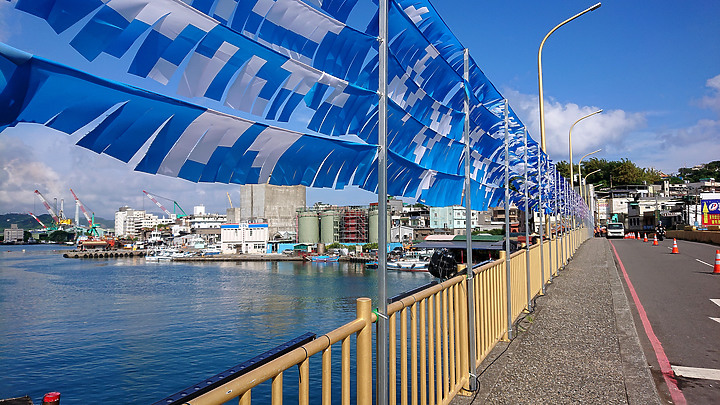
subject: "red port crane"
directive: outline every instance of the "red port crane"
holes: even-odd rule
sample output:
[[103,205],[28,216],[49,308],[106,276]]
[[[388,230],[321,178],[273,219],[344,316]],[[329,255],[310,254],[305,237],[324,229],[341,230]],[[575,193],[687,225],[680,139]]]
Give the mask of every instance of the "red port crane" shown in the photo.
[[42,223],[37,216],[30,212],[27,213],[34,218],[43,228],[44,229],[48,229],[47,226]]
[[82,203],[72,189],[70,189],[71,192],[75,200],[82,212],[88,222],[88,227],[91,228],[93,227],[93,222],[90,216]]
[[52,217],[54,222],[56,225],[60,223],[59,217],[58,216],[41,193],[37,190],[33,191],[39,198],[45,207],[45,208]]
[[[147,192],[148,191],[143,190],[143,193],[150,199],[164,212],[168,215],[171,219],[175,214],[172,213],[166,208],[152,195]],[[182,213],[176,215],[177,218],[181,218],[187,215],[183,209],[179,205],[177,202],[172,200],[165,197],[157,196],[157,197],[165,199],[169,201],[173,201],[174,209],[177,207]]]
[[77,204],[88,222],[88,231],[90,235],[99,236],[99,232],[97,230],[97,224],[94,223],[94,212],[92,217],[88,213],[85,207],[79,199],[72,189],[70,190]]

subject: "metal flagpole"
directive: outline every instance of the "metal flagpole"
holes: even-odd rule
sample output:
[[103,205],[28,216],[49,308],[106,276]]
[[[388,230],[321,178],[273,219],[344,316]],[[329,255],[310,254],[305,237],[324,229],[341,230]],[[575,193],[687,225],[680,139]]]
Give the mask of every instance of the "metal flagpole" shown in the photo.
[[[466,269],[467,279],[467,289],[468,321],[469,375],[469,387],[471,391],[477,390],[476,371],[476,354],[475,321],[474,286],[474,275],[472,257],[472,235],[471,212],[471,188],[470,165],[470,142],[469,119],[469,96],[466,91],[464,109],[465,117],[464,124],[465,146],[465,192],[466,214],[466,233],[467,265]],[[469,82],[469,52],[466,48],[464,51],[464,86]]]
[[557,238],[556,249],[556,267],[559,271],[561,268],[561,258],[560,254],[562,239],[562,234],[560,231],[561,228],[558,226],[561,222],[559,218],[560,213],[559,204],[559,176],[556,165],[553,165],[554,190],[555,204],[554,210],[555,222],[555,226]]
[[543,192],[542,185],[542,150],[540,149],[540,145],[538,145],[538,188],[539,192],[538,201],[538,211],[540,219],[539,228],[539,234],[540,238],[539,241],[540,255],[541,277],[541,291],[540,296],[545,294],[544,260],[544,241],[543,243],[544,235],[544,211],[542,205],[542,196]]
[[528,311],[532,311],[532,296],[530,274],[530,243],[529,220],[529,205],[528,198],[529,200],[528,183],[528,156],[527,133],[527,129],[524,128],[524,143],[525,147],[524,154],[524,188],[525,210],[525,238],[526,244],[525,248],[526,268],[526,276],[527,306]]
[[509,123],[508,102],[506,98],[504,112],[505,116],[504,120],[505,130],[505,211],[505,255],[506,277],[506,291],[508,339],[512,339],[512,311],[511,278],[510,260],[509,217],[510,212],[509,193],[509,129],[508,127]]
[[387,314],[387,291],[386,287],[387,263],[387,145],[387,69],[388,47],[388,0],[379,0],[379,79],[378,134],[379,138],[378,155],[378,273],[378,297],[379,301],[377,311],[378,315],[377,326],[377,405],[384,405],[388,404],[388,336],[389,324]]
[[[552,229],[550,225],[549,215],[547,216],[548,220],[547,222],[548,230],[549,244],[548,249],[548,265],[550,272],[549,277],[550,275],[550,283],[553,279],[553,274],[552,263],[553,259],[552,256],[552,242],[553,240]],[[545,163],[547,167],[546,173],[549,173],[550,169],[550,163],[548,158]],[[548,200],[548,204],[552,203],[549,196]],[[557,234],[556,237],[557,240]]]

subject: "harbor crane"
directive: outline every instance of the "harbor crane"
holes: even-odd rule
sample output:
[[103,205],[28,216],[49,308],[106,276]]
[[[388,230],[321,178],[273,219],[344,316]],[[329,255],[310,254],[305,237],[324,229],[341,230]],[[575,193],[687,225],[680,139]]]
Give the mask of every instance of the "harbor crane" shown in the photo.
[[38,197],[41,201],[46,209],[53,219],[53,221],[56,225],[60,223],[60,220],[58,216],[52,208],[48,202],[40,192],[36,189],[34,192]]
[[[91,235],[100,236],[97,230],[97,226],[94,222],[94,212],[92,219],[82,202],[79,199],[72,189],[70,190],[75,200],[77,208],[78,206],[88,222],[88,231]],[[76,218],[76,226],[78,226],[77,220]]]
[[48,228],[47,226],[40,221],[38,217],[33,214],[32,212],[28,212],[28,214],[38,222],[43,228],[43,229],[47,230]]
[[[164,212],[171,218],[175,217],[180,218],[187,216],[185,212],[176,201],[168,198],[155,195],[156,196],[150,195],[147,191],[143,190],[143,193],[150,199]],[[173,202],[173,208],[175,212],[175,208],[179,209],[182,214],[176,214],[172,213],[159,202],[155,197],[161,198]]]

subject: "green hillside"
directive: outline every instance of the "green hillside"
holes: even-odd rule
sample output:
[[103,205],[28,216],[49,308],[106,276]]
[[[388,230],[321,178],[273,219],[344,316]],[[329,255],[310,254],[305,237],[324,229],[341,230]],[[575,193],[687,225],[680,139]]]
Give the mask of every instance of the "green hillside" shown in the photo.
[[[0,214],[0,231],[10,228],[11,224],[17,224],[18,228],[28,230],[37,229],[41,227],[29,214],[9,213],[6,214]],[[102,228],[114,228],[114,220],[111,221],[96,217],[95,222]],[[37,217],[48,227],[52,222],[52,217],[48,214],[41,215]],[[82,226],[86,222],[83,217],[80,223]]]

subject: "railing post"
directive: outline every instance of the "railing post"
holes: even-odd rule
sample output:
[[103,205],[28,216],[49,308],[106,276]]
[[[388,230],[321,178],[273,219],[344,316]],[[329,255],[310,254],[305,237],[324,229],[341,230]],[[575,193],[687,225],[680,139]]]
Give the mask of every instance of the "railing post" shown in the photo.
[[513,338],[512,333],[512,301],[510,279],[510,267],[507,259],[508,257],[505,250],[498,251],[499,252],[503,270],[503,274],[505,275],[505,296],[506,306],[507,328],[506,337],[510,340]]
[[357,389],[357,405],[368,405],[372,404],[372,318],[371,299],[367,298],[358,298],[356,301],[356,317],[365,321],[365,326],[357,334],[356,344],[357,362],[357,379],[356,383]]

